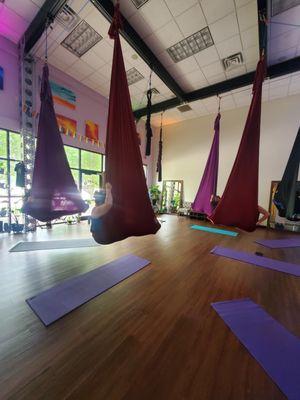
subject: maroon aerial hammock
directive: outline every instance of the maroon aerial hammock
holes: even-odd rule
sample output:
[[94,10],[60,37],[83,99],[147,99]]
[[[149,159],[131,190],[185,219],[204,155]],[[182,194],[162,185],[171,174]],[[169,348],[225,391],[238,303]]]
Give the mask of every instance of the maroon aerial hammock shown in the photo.
[[220,124],[220,120],[221,116],[219,112],[215,120],[214,125],[214,136],[208,159],[205,168],[194,202],[193,201],[192,207],[193,211],[205,214],[209,216],[213,210],[211,198],[216,195],[217,187],[218,174],[219,154],[219,146]]
[[213,223],[228,226],[235,226],[243,230],[251,232],[255,230],[259,215],[258,208],[258,188],[259,154],[260,131],[261,109],[262,86],[266,71],[266,65],[263,55],[257,65],[253,86],[253,94],[251,103],[244,130],[237,155],[230,175],[222,197],[216,208],[210,218]]
[[88,209],[88,205],[82,199],[71,172],[64,149],[63,143],[56,118],[53,104],[53,100],[49,80],[49,70],[46,62],[43,69],[40,94],[41,102],[37,138],[37,145],[33,172],[32,187],[23,206],[23,212],[40,221],[46,222],[60,217],[84,212]]
[[119,6],[117,2],[113,20],[109,32],[110,38],[114,40],[114,47],[109,102],[108,121],[106,141],[106,181],[111,183],[112,187],[113,205],[110,211],[102,217],[101,229],[93,234],[94,240],[101,244],[107,244],[122,240],[128,237],[154,234],[159,230],[160,225],[156,218],[151,205],[143,169],[142,161],[134,119],[132,111],[129,91],[119,35],[119,29],[121,25],[121,18],[119,10]]

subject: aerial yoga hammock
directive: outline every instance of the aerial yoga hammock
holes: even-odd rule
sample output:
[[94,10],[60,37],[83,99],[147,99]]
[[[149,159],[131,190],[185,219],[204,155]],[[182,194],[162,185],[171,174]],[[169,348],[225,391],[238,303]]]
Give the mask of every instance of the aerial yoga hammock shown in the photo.
[[130,97],[119,35],[119,30],[121,22],[118,2],[115,7],[115,14],[108,34],[114,41],[114,50],[112,68],[106,143],[106,179],[112,186],[113,205],[109,212],[101,218],[101,228],[93,234],[95,241],[101,244],[107,244],[122,240],[128,237],[154,234],[159,230],[160,225],[156,218],[151,205],[143,169],[142,161],[134,119],[131,107]]
[[192,205],[192,209],[196,212],[205,214],[209,216],[213,210],[212,200],[212,196],[216,196],[218,175],[219,153],[219,146],[220,124],[220,120],[221,116],[220,111],[220,102],[219,104],[219,109],[214,124],[214,136],[208,159],[205,168],[195,199]]
[[46,61],[43,68],[40,97],[41,101],[37,138],[37,145],[33,172],[32,187],[23,206],[23,212],[40,221],[47,222],[60,217],[85,212],[89,206],[82,199],[71,172],[64,149],[63,143],[56,118],[53,104],[53,100],[49,80],[49,71],[47,63],[47,52],[46,55]]
[[298,176],[299,172],[300,154],[300,126],[286,167],[281,181],[278,185],[273,201],[277,208],[280,216],[292,221],[296,221],[300,219],[300,187],[299,182],[297,185]]
[[265,59],[263,55],[258,63],[253,86],[253,95],[243,134],[235,161],[223,195],[221,199],[210,218],[213,223],[228,226],[235,226],[249,232],[255,230],[259,215],[258,206],[258,178],[259,156],[260,127],[262,86],[266,71]]

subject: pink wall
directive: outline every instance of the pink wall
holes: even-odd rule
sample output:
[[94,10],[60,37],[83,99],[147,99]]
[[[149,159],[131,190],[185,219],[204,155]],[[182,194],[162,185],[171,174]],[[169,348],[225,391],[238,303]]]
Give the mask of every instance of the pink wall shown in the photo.
[[[106,136],[106,131],[108,108],[108,99],[87,87],[61,71],[50,65],[49,67],[50,73],[50,79],[63,86],[72,90],[76,95],[76,110],[72,110],[64,106],[55,103],[55,111],[59,114],[66,116],[77,121],[78,135],[84,135],[85,131],[85,120],[91,120],[98,124],[100,129],[100,142],[105,144]],[[138,131],[141,135],[141,152],[143,164],[147,165],[147,180],[148,184],[152,184],[153,178],[153,171],[152,156],[148,157],[145,156],[145,121],[140,121],[138,125]],[[65,144],[100,153],[105,153],[105,147],[94,145],[90,142],[81,142],[76,138],[72,138],[66,135],[62,135]],[[36,68],[37,78],[37,82],[39,82],[38,76],[41,76],[42,65],[39,61]],[[37,94],[37,98],[39,99],[39,94]],[[39,109],[39,103],[36,108]]]
[[0,65],[4,70],[4,90],[0,90],[0,128],[4,128],[19,131],[20,127],[19,102],[19,73],[18,50],[17,45],[0,35]]

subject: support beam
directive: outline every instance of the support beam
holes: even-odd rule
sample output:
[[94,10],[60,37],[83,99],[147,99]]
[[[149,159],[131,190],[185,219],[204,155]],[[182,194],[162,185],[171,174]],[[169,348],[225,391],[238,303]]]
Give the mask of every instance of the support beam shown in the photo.
[[[123,16],[123,28],[120,32],[124,38],[134,49],[140,56],[158,76],[175,95],[177,96],[180,101],[184,101],[185,97],[185,93],[150,49],[134,29]],[[114,12],[114,6],[111,0],[91,0],[95,7],[111,22]]]
[[45,28],[48,18],[53,19],[55,18],[59,11],[67,2],[67,0],[46,0],[45,2],[29,26],[25,33],[25,54],[28,54],[33,47],[37,42],[44,32]]
[[[187,102],[191,102],[214,96],[252,84],[255,72],[254,71],[207,87],[187,93],[185,97]],[[273,78],[296,72],[300,70],[300,57],[296,57],[296,58],[268,67],[267,72],[267,77]],[[156,113],[173,108],[181,104],[181,102],[177,99],[170,99],[152,106],[152,113]],[[145,107],[134,112],[135,118],[140,118],[146,114],[147,110]]]

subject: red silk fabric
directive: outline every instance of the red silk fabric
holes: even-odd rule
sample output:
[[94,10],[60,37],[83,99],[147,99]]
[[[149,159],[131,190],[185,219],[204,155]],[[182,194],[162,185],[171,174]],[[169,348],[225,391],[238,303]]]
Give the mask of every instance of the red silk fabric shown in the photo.
[[121,24],[118,4],[115,10],[115,15],[108,34],[114,41],[114,47],[109,104],[108,121],[106,143],[106,181],[112,184],[113,207],[102,219],[101,229],[92,235],[99,244],[107,244],[122,240],[128,237],[154,234],[159,230],[160,226],[153,211],[146,183],[136,128],[132,111],[129,91],[118,29]]
[[259,215],[258,208],[258,184],[259,162],[260,125],[261,115],[261,106],[262,86],[265,75],[266,68],[264,58],[258,62],[253,87],[253,95],[243,134],[235,161],[223,195],[219,203],[210,218],[213,223],[228,226],[234,226],[246,231],[250,232],[255,230]]

